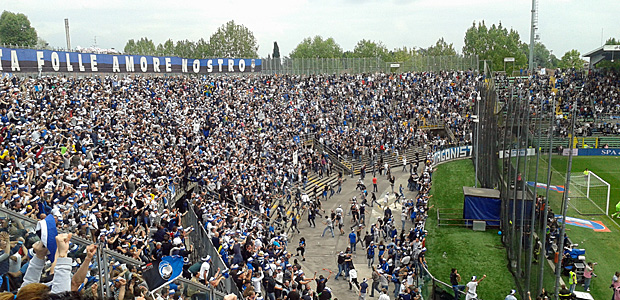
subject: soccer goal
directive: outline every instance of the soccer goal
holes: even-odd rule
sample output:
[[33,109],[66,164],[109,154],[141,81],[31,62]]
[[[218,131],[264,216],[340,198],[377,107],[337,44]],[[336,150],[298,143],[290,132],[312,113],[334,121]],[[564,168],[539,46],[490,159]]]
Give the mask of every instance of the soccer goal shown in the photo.
[[611,185],[591,171],[585,173],[571,173],[571,179],[569,193],[569,204],[581,215],[609,215],[610,195]]

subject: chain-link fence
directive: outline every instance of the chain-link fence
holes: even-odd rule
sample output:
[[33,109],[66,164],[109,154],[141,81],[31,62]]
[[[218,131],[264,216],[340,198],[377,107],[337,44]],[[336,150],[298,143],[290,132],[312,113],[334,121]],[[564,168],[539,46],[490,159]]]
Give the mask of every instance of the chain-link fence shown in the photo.
[[298,75],[327,74],[353,74],[383,72],[388,73],[415,72],[424,72],[450,70],[478,70],[478,56],[470,56],[457,55],[453,56],[417,56],[402,62],[388,62],[378,58],[299,58],[295,59],[289,58],[274,58],[262,59],[262,74],[294,74]]

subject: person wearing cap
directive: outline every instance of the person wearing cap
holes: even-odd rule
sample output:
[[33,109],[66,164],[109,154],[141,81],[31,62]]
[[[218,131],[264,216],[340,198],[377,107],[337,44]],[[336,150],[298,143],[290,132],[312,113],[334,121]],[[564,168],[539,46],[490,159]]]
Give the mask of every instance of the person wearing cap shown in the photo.
[[209,283],[205,281],[209,278],[209,273],[211,266],[210,261],[211,263],[211,257],[212,256],[208,255],[206,256],[201,258],[202,263],[200,268],[199,275],[199,279],[207,285]]
[[368,284],[368,280],[367,278],[363,278],[361,284],[360,282],[360,286],[358,296],[359,296],[358,300],[365,300],[367,293],[369,285]]
[[470,300],[477,299],[477,287],[481,281],[485,279],[487,275],[483,275],[483,277],[479,279],[474,275],[469,283],[467,283],[466,288],[466,300]]
[[[512,289],[509,294],[505,297],[505,300],[517,300],[516,295],[515,297],[516,291],[515,289]],[[528,293],[529,295],[529,292]]]

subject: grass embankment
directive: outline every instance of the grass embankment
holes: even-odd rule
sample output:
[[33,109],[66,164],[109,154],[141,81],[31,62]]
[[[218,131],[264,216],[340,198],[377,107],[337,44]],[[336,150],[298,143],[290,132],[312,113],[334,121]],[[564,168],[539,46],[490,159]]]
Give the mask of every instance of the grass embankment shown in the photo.
[[[436,206],[430,210],[426,226],[429,233],[425,244],[428,250],[427,259],[429,270],[436,278],[449,284],[449,275],[452,268],[457,268],[462,277],[461,284],[465,284],[470,280],[472,275],[481,276],[486,273],[487,277],[480,285],[478,291],[479,298],[486,300],[503,299],[515,285],[513,277],[507,268],[508,262],[505,249],[495,228],[484,232],[478,232],[462,227],[437,227],[437,208],[454,208],[463,209],[463,186],[474,186],[474,169],[471,160],[462,160],[439,165],[433,175],[433,183],[431,204]],[[442,256],[445,251],[446,257]]]

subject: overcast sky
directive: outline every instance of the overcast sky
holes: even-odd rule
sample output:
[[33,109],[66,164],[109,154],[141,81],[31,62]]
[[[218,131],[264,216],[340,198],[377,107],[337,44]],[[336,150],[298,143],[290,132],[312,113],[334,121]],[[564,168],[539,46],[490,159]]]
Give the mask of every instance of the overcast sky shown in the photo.
[[[65,47],[64,19],[69,17],[72,46],[90,47],[96,42],[98,47],[122,49],[129,38],[137,39],[146,36],[158,44],[170,38],[174,40],[208,38],[218,27],[230,20],[243,24],[253,31],[259,43],[259,56],[265,57],[272,52],[273,42],[277,40],[282,56],[287,56],[303,38],[316,35],[334,38],[344,50],[352,50],[357,42],[362,39],[381,41],[390,49],[404,46],[411,47],[428,47],[441,37],[454,45],[458,53],[462,52],[464,34],[474,21],[484,20],[488,25],[499,22],[518,31],[522,41],[529,42],[531,0],[277,0],[267,1],[245,0],[197,1],[170,1],[152,0],[148,1],[120,0],[93,1],[87,0],[26,0],[14,1],[2,0],[0,9],[26,14],[40,36],[54,47]],[[542,42],[560,58],[569,49],[577,49],[583,54],[601,45],[601,32],[604,40],[610,37],[620,38],[619,0],[541,0],[539,6],[539,32]]]

